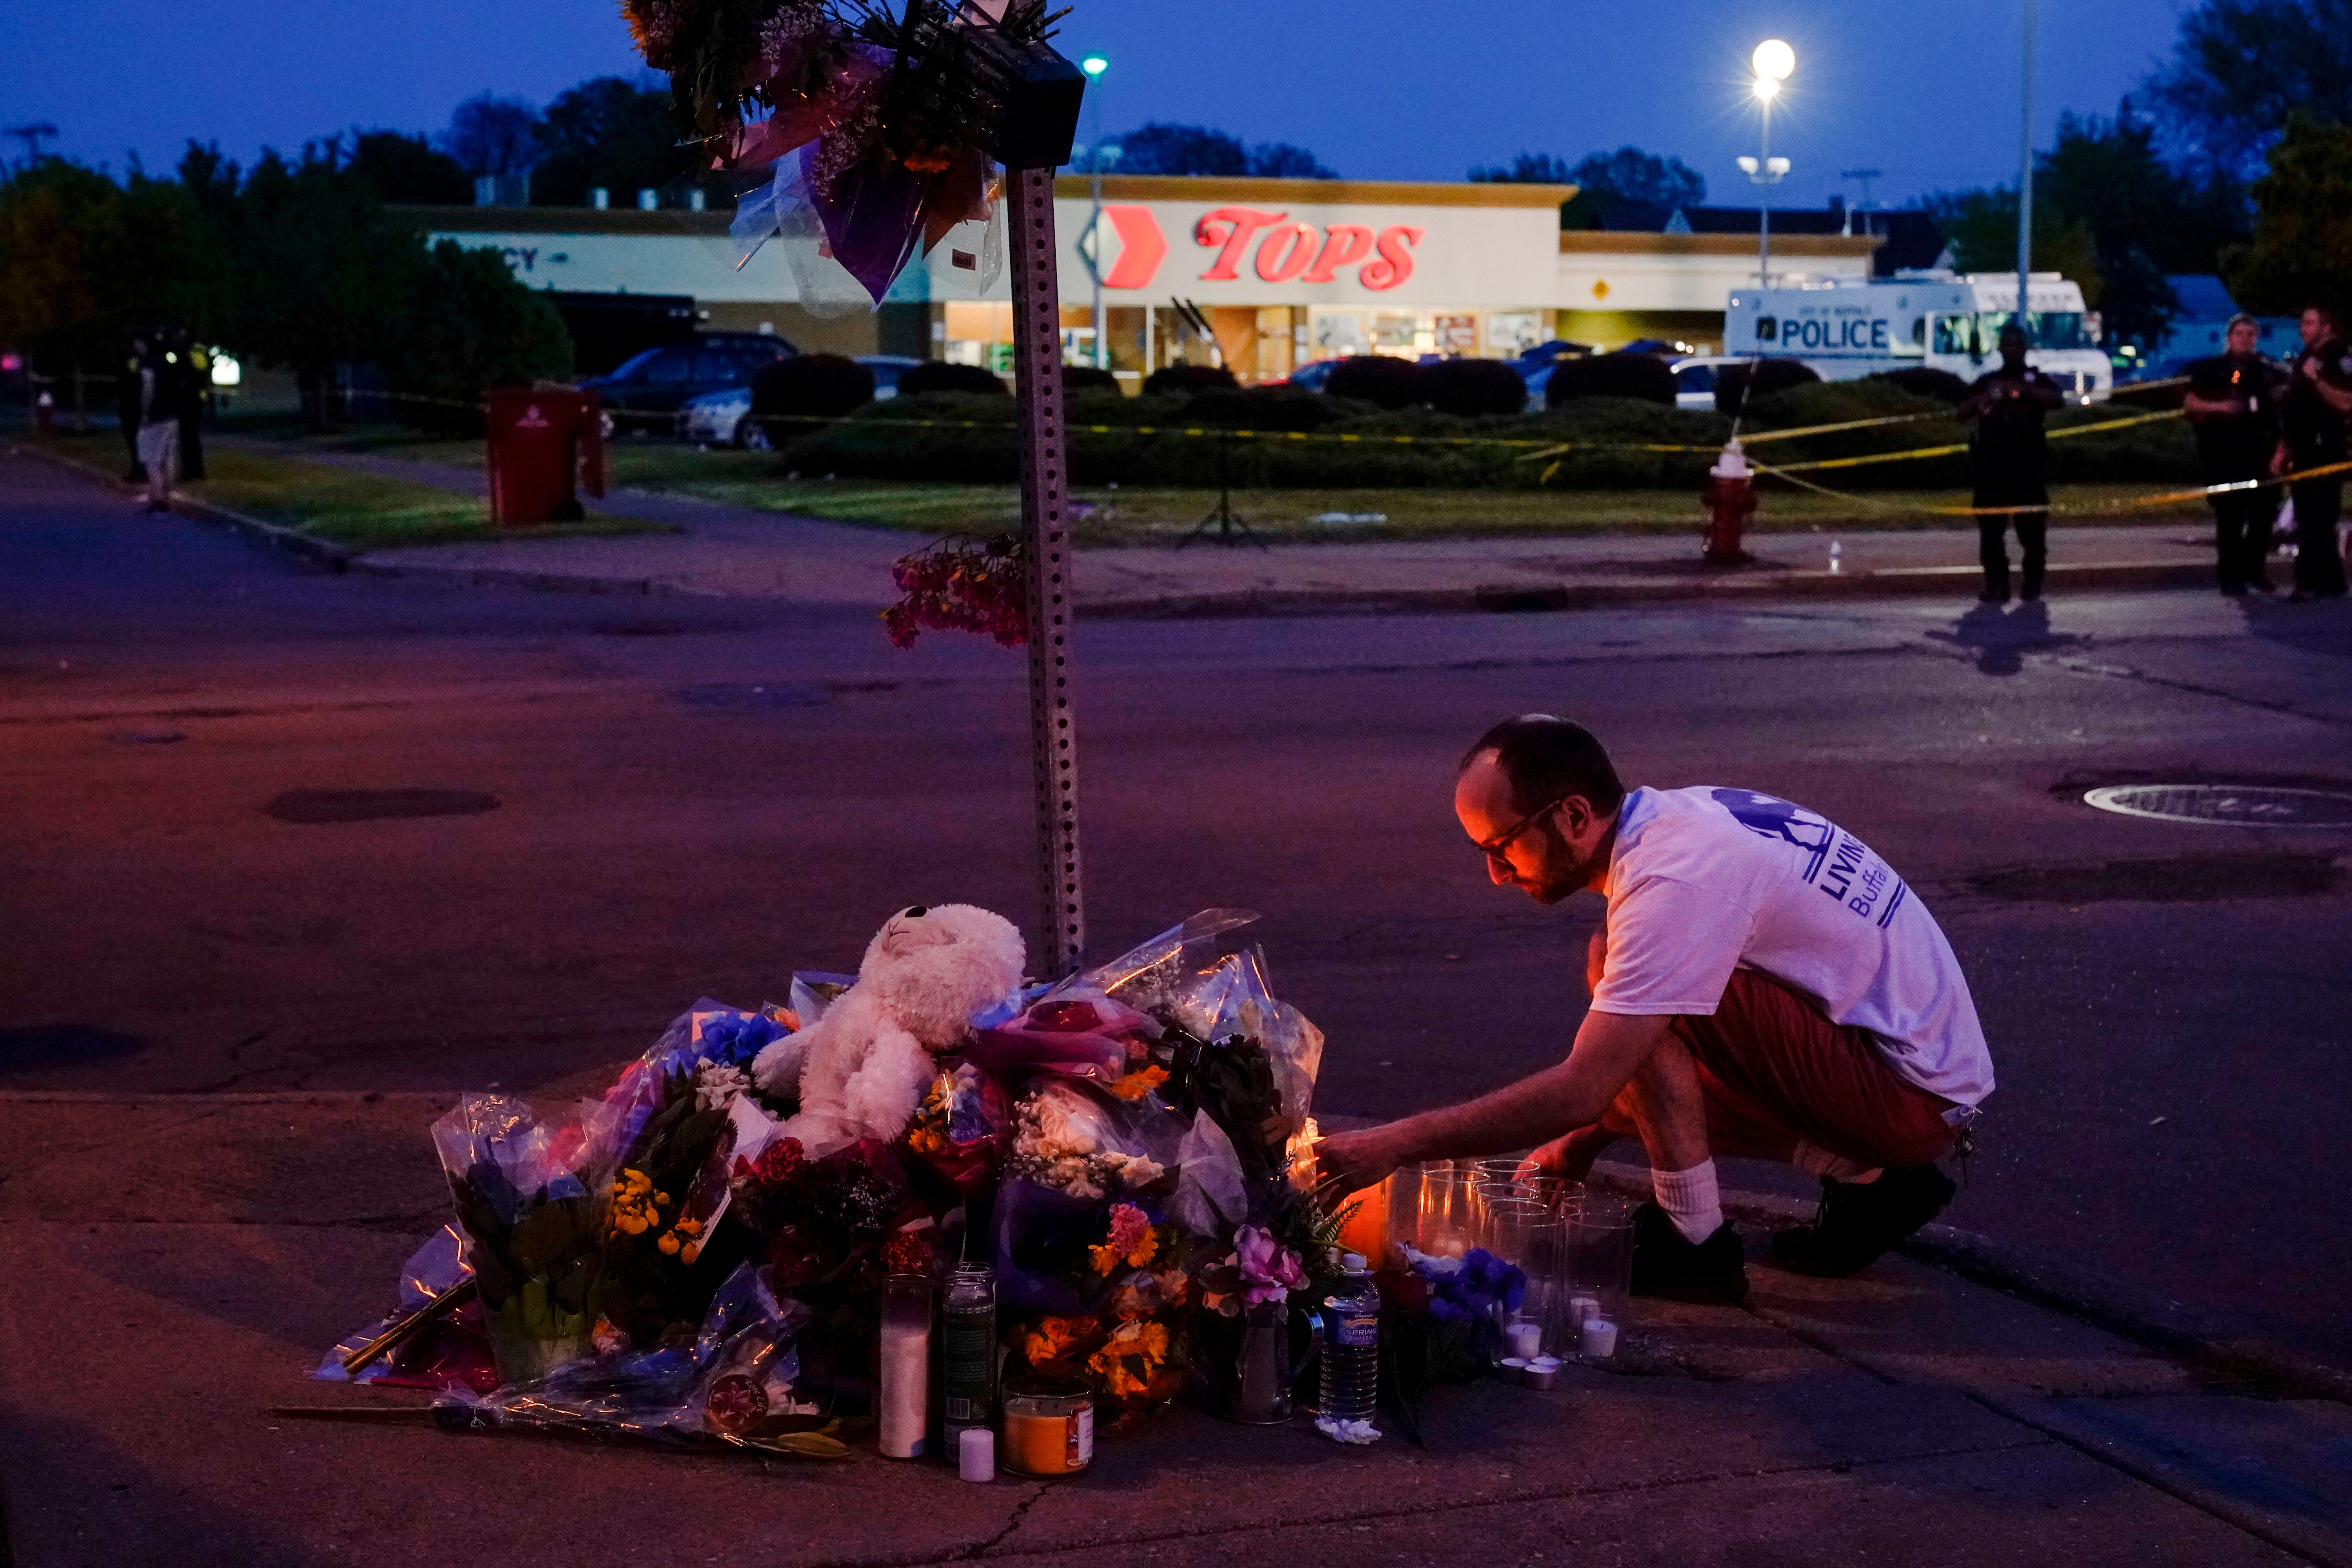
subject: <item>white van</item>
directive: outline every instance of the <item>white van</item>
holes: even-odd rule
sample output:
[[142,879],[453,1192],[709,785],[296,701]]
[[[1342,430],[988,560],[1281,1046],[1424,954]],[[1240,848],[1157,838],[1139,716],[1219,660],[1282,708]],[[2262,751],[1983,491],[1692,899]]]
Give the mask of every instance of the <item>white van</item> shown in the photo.
[[[1913,269],[1885,279],[1825,278],[1769,289],[1738,288],[1728,298],[1724,327],[1727,355],[1792,358],[1804,362],[1826,381],[1853,379],[1911,366],[1935,367],[1970,382],[1998,366],[2000,331],[2017,319],[2017,276]],[[2026,318],[2030,363],[2055,379],[2072,400],[2085,404],[2107,398],[2112,390],[2112,364],[2098,344],[2097,318],[2085,310],[2079,287],[2058,273],[2035,272],[2028,280]]]

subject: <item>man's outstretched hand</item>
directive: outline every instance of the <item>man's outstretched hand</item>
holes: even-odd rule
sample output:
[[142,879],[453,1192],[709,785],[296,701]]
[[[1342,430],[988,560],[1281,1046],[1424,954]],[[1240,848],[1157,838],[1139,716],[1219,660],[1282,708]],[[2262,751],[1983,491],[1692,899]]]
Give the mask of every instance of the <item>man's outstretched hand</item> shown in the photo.
[[1549,1177],[1578,1184],[1586,1180],[1598,1155],[1617,1140],[1617,1135],[1597,1124],[1564,1135],[1533,1150],[1520,1167],[1521,1175]]
[[1402,1162],[1394,1131],[1395,1122],[1382,1126],[1331,1134],[1314,1144],[1318,1180],[1335,1183],[1337,1192],[1350,1192],[1373,1185],[1391,1174]]

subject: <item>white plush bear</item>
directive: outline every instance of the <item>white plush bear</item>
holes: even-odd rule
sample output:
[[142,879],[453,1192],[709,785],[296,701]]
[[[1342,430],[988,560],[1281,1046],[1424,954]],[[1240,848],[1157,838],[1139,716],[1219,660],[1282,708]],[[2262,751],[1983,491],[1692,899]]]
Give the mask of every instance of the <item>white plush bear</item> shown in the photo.
[[999,915],[971,905],[912,906],[893,916],[871,941],[859,967],[858,980],[808,1026],[764,1047],[752,1061],[752,1079],[772,1095],[798,1091],[800,1111],[779,1129],[778,1135],[798,1138],[808,1156],[818,1159],[865,1137],[894,1142],[911,1120],[937,1071],[933,1053],[950,1050],[968,1037],[970,1018],[1014,993],[1023,978],[1026,951],[1017,929]]

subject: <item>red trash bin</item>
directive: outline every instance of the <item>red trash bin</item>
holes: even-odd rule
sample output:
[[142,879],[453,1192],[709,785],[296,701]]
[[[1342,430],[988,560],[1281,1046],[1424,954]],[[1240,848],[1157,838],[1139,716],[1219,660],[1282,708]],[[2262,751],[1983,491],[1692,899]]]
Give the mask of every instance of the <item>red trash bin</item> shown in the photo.
[[603,416],[593,393],[570,386],[493,388],[488,395],[487,454],[491,518],[494,526],[508,527],[580,520],[584,514],[578,497],[581,488],[595,497],[604,494]]

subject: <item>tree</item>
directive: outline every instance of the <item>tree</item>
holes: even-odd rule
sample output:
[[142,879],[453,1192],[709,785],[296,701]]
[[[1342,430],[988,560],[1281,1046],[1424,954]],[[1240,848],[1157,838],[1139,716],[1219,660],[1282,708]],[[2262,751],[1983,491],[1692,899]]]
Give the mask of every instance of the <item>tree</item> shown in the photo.
[[448,128],[435,138],[441,151],[453,157],[469,176],[519,173],[530,167],[538,153],[538,114],[527,101],[484,93],[459,104],[453,112]]
[[410,422],[433,427],[479,428],[473,406],[490,387],[570,375],[572,348],[561,317],[547,300],[520,282],[494,249],[464,247],[446,238],[415,261],[400,310],[401,327],[385,346],[383,364],[393,388],[425,400],[403,405]]
[[[1957,268],[1963,271],[2014,271],[2018,226],[2018,195],[2012,186],[1931,195],[1922,204],[1936,219],[1949,244]],[[2061,211],[2053,203],[2037,200],[2034,211],[2032,264],[2034,270],[2055,270],[2081,287],[2086,304],[2095,308],[2100,303],[2105,279],[2097,268],[2095,241],[2088,226]]]
[[2315,302],[2333,305],[2340,313],[2352,309],[2352,127],[2322,124],[2297,115],[2269,155],[2269,171],[2252,188],[2259,214],[2251,243],[2226,253],[2221,270],[2233,296],[2246,309],[2285,313]]
[[390,204],[462,205],[473,200],[472,177],[457,159],[431,146],[427,137],[386,131],[356,133],[347,166],[379,202]]
[[679,144],[667,92],[643,89],[623,78],[608,77],[587,80],[558,96],[548,107],[538,131],[540,159],[531,177],[534,203],[564,205],[583,205],[593,186],[627,193],[665,186],[687,170],[691,161]]
[[2283,132],[2291,113],[2299,111],[2322,123],[2352,123],[2352,0],[2206,0],[2182,16],[2172,63],[2148,82],[2149,96],[2167,116],[2169,129],[2183,146],[2220,171],[2242,176],[2259,167],[2263,154]]
[[1706,190],[1705,177],[1676,158],[1647,153],[1627,145],[1611,153],[1591,153],[1572,168],[1570,182],[1587,191],[1666,210],[1703,205]]
[[43,363],[110,363],[124,331],[151,326],[181,327],[215,342],[229,318],[229,270],[220,235],[192,195],[176,182],[151,178],[135,165],[123,186],[95,171],[52,156],[0,183],[0,336],[27,346]]
[[381,358],[400,331],[398,302],[404,300],[422,249],[415,235],[388,220],[364,181],[316,145],[308,145],[297,163],[266,148],[240,192],[230,250],[241,285],[236,343],[261,362],[291,366],[313,419],[328,418],[327,387],[338,363]]
[[1155,175],[1246,176],[1331,179],[1339,176],[1309,152],[1286,143],[1264,143],[1250,149],[1231,134],[1206,127],[1152,121],[1115,140],[1121,152],[1115,166],[1119,173]]
[[1518,153],[1508,166],[1474,167],[1467,172],[1467,178],[1474,183],[1513,183],[1570,184],[1577,183],[1573,168],[1566,161],[1549,154],[1522,153]]

